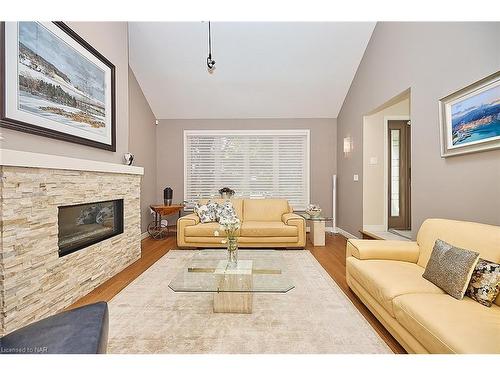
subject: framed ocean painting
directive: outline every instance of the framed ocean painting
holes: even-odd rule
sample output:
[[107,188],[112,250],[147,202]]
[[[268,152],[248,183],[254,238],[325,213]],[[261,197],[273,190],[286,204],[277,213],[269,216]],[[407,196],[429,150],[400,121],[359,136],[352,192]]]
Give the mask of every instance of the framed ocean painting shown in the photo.
[[0,102],[0,126],[16,130],[104,149],[112,151],[116,151],[115,138],[116,127],[115,110],[115,66],[63,22],[5,22],[1,25],[0,51],[1,89],[3,98]]
[[440,100],[440,112],[441,156],[445,157],[462,154],[489,150],[500,148],[500,71],[491,75],[456,92]]

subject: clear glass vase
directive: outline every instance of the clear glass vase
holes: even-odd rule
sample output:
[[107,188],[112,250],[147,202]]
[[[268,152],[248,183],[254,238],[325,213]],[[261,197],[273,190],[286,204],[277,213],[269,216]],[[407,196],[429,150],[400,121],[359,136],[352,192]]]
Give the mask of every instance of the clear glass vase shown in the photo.
[[228,237],[227,242],[227,253],[228,267],[236,267],[238,259],[238,246],[237,237]]

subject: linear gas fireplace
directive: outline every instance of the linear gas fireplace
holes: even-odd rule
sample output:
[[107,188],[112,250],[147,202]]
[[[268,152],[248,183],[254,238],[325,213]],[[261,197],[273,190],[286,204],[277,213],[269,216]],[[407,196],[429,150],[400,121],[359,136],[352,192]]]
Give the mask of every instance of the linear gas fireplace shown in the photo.
[[123,222],[123,199],[57,207],[58,208],[58,235],[59,257],[63,256],[122,233],[124,229]]

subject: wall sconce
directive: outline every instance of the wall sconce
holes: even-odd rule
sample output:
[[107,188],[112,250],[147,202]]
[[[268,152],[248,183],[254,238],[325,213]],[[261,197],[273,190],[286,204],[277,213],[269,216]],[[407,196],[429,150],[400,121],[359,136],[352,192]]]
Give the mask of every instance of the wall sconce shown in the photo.
[[343,140],[343,147],[344,155],[347,157],[350,153],[352,150],[352,141],[351,137],[345,137]]

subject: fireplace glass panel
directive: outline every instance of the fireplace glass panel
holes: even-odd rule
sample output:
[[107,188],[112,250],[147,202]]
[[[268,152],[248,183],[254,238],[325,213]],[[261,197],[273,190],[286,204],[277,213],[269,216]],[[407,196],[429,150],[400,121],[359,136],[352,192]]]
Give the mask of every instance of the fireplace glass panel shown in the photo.
[[58,236],[59,255],[63,256],[121,233],[123,233],[123,200],[108,201],[59,207],[58,219],[59,238]]

